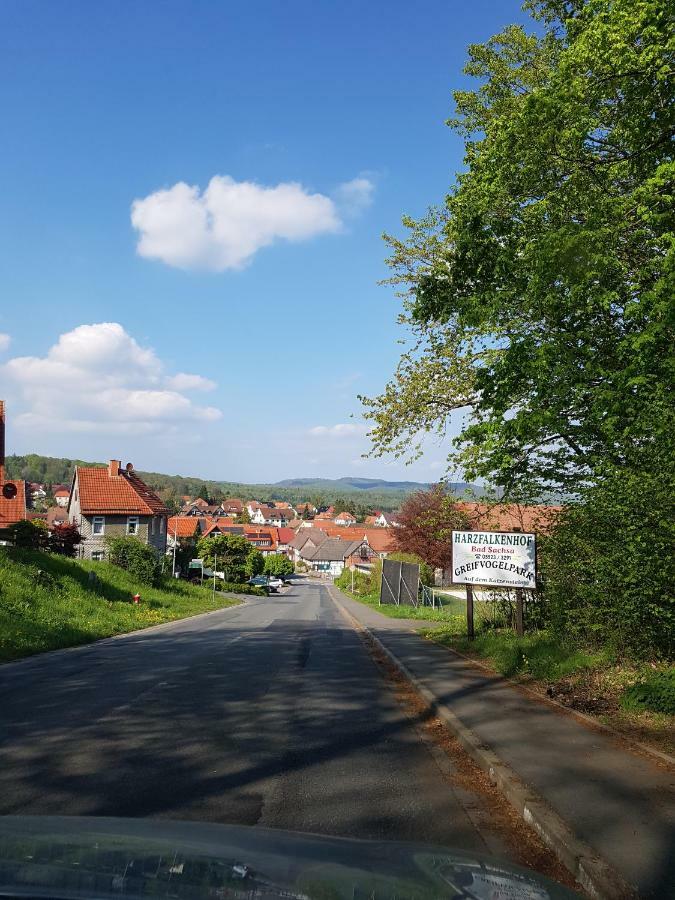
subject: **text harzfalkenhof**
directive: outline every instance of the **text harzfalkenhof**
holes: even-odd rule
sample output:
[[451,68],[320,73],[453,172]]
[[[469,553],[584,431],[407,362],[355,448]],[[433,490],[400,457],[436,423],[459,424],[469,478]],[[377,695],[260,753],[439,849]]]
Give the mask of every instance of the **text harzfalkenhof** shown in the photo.
[[466,585],[467,601],[467,634],[470,640],[474,638],[473,585],[479,585],[485,588],[513,588],[516,594],[516,631],[521,636],[524,630],[523,613],[523,590],[534,590],[536,586],[536,537],[533,533],[476,531],[452,531],[453,562],[452,567],[452,583]]

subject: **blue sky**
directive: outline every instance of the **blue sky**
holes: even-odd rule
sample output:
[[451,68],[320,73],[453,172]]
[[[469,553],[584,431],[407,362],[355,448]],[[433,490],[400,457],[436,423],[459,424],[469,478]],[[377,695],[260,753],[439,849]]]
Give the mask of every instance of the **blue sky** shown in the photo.
[[356,475],[433,480],[441,473],[446,450],[435,445],[412,467],[390,460],[362,461],[366,446],[356,394],[381,391],[401,352],[394,290],[376,284],[387,275],[382,231],[400,232],[401,214],[419,215],[441,200],[461,163],[462,143],[443,123],[452,110],[451,91],[468,83],[461,73],[468,43],[483,41],[510,22],[526,20],[518,4],[509,0],[402,2],[83,2],[5,2],[0,5],[0,111],[3,135],[0,174],[0,393],[8,402],[7,452],[37,452],[88,459],[129,458],[138,468],[234,480],[265,481],[287,477]]

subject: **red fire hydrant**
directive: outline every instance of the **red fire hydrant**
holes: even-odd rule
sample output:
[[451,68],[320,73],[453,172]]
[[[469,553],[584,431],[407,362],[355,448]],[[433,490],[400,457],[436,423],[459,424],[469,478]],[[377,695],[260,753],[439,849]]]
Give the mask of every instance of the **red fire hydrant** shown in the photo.
[[134,594],[132,599],[134,604],[139,604],[141,600],[141,595],[137,593],[138,594]]

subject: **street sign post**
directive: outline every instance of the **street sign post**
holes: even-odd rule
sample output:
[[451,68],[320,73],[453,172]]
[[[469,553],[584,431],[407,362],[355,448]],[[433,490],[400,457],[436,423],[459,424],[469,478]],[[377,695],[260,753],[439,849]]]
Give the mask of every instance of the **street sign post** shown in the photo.
[[509,532],[452,531],[452,583],[465,585],[467,593],[467,635],[470,640],[474,638],[473,594],[473,584],[491,588],[513,588],[516,592],[516,631],[521,637],[524,632],[523,609],[523,591],[536,589],[536,535],[531,533]]

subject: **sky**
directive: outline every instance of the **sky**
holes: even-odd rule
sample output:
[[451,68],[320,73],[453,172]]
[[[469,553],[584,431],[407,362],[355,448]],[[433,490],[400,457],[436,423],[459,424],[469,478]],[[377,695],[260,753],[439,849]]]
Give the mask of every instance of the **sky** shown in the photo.
[[392,287],[377,284],[387,273],[382,232],[402,234],[401,215],[421,216],[429,205],[440,203],[462,165],[462,140],[443,124],[453,111],[451,91],[471,84],[462,73],[468,44],[485,40],[509,23],[527,21],[517,2],[498,0],[285,1],[123,0],[119,2],[0,0],[0,396],[7,401],[7,452],[133,462],[138,469],[235,481],[264,482],[286,478],[359,476],[433,481],[443,473],[448,446],[429,443],[422,458],[409,467],[395,459],[362,459],[369,445],[358,394],[377,395],[394,372],[405,333],[395,321],[401,305]]

